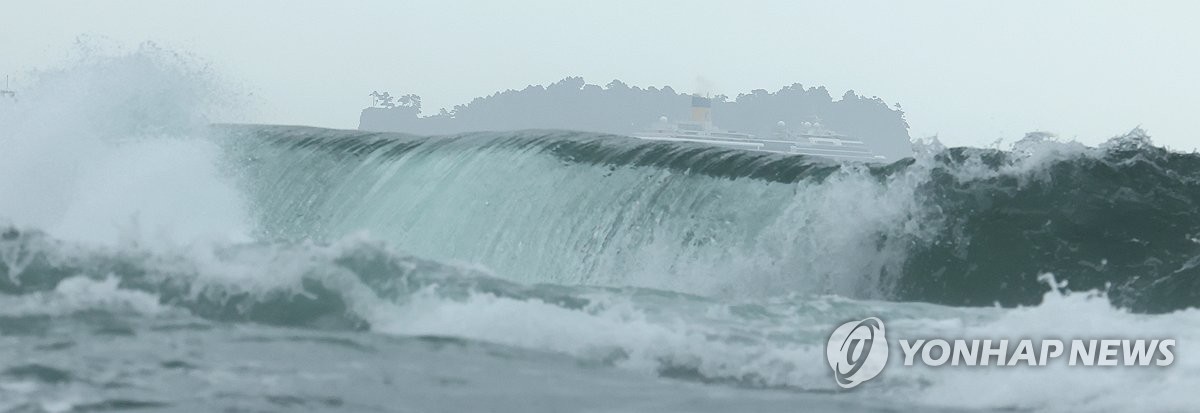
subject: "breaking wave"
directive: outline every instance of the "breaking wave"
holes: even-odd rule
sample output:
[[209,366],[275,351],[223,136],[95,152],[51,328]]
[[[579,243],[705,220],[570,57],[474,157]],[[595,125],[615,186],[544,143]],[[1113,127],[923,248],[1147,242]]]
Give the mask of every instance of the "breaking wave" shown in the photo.
[[361,229],[423,257],[479,263],[506,277],[532,282],[650,287],[707,295],[761,297],[784,291],[963,305],[1036,304],[1044,293],[1036,280],[1040,273],[1053,272],[1079,290],[1102,289],[1119,305],[1141,311],[1162,312],[1196,305],[1200,225],[1200,156],[1156,148],[1140,129],[1095,148],[1050,140],[1022,142],[1019,151],[925,146],[919,156],[887,165],[839,164],[811,158],[757,153],[673,143],[649,143],[623,137],[559,131],[471,134],[447,137],[423,137],[291,127],[225,126],[223,149],[252,208],[259,235],[267,240],[334,239]]

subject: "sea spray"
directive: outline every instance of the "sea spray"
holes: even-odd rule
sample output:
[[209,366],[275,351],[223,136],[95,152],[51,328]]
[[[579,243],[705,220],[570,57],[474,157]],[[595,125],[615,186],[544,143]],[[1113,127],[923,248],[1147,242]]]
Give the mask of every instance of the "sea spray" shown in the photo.
[[217,148],[205,138],[212,116],[223,118],[236,108],[230,93],[202,61],[149,44],[113,53],[101,52],[94,42],[83,42],[72,61],[63,68],[36,71],[26,76],[30,79],[16,102],[0,107],[0,217],[47,230],[67,238],[113,243],[130,231],[148,231],[159,242],[193,242],[197,237],[245,239],[246,221],[239,194],[232,191],[217,167]]

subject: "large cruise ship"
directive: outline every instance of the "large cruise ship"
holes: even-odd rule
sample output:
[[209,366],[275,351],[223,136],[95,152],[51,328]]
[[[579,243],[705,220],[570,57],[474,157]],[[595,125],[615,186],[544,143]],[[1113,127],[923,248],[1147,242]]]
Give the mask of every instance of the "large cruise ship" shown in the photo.
[[750,134],[722,130],[713,125],[711,118],[711,98],[699,96],[692,96],[691,120],[681,121],[672,121],[664,116],[647,130],[635,133],[632,137],[649,140],[695,142],[725,147],[767,152],[825,157],[840,160],[863,161],[885,161],[886,157],[875,153],[862,141],[830,131],[818,122],[804,122],[791,128],[782,121],[777,123],[773,137],[767,138],[760,137]]

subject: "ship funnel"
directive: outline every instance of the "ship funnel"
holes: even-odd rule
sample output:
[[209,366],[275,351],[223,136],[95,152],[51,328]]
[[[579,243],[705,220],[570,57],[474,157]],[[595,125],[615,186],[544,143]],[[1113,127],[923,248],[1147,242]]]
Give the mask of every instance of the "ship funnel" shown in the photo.
[[692,120],[698,122],[711,122],[711,99],[706,97],[702,97],[698,95],[693,95],[691,108]]

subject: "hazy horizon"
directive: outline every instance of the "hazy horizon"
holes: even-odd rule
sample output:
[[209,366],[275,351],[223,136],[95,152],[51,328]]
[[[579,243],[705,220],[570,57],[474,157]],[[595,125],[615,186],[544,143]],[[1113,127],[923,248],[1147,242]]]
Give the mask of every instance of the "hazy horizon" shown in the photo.
[[1188,124],[1193,109],[1200,106],[1200,83],[1176,81],[1200,70],[1196,55],[1200,30],[1184,20],[1200,7],[1194,3],[1125,4],[1114,2],[919,3],[859,2],[855,3],[767,2],[735,7],[713,2],[570,4],[531,0],[516,5],[418,2],[398,4],[374,2],[332,5],[305,2],[195,3],[169,1],[104,3],[64,2],[14,4],[5,10],[12,16],[0,30],[0,73],[14,76],[13,88],[20,89],[23,72],[65,63],[76,39],[83,35],[130,48],[147,41],[209,61],[218,74],[254,96],[255,106],[246,121],[353,129],[372,89],[422,95],[426,114],[499,91],[579,76],[599,85],[614,79],[642,87],[656,86],[734,96],[755,89],[776,90],[785,85],[826,86],[835,97],[849,89],[903,107],[914,138],[937,134],[945,144],[983,146],[1001,138],[1011,142],[1029,131],[1042,130],[1093,144],[1141,125],[1159,144],[1186,151],[1196,147]]

